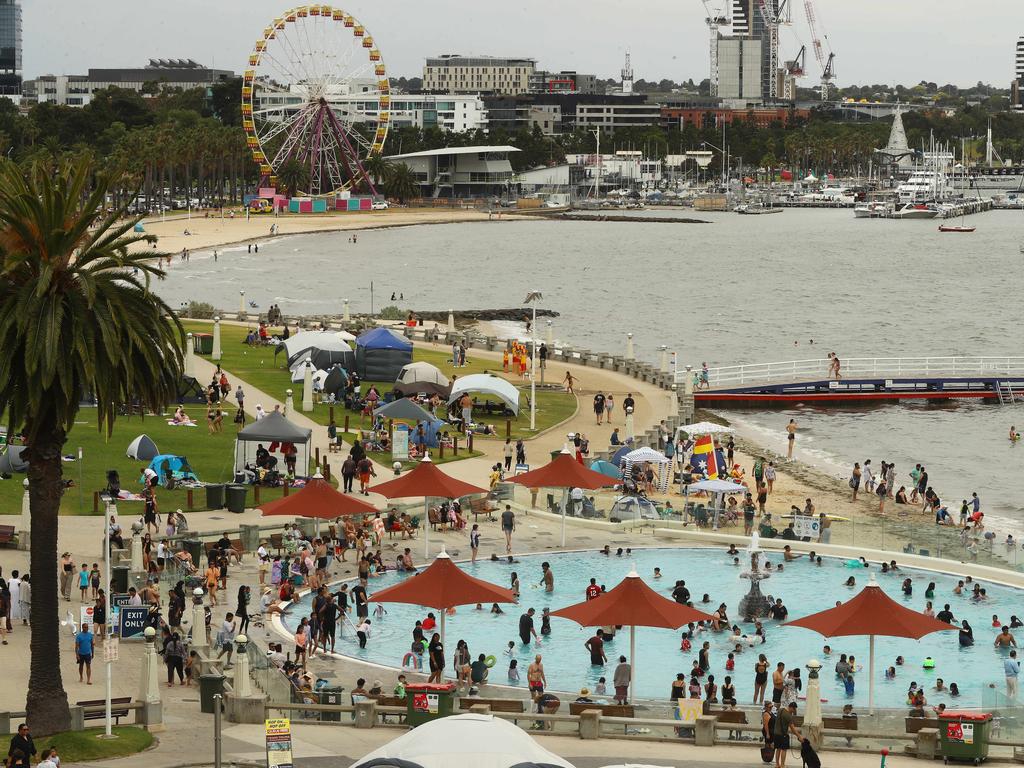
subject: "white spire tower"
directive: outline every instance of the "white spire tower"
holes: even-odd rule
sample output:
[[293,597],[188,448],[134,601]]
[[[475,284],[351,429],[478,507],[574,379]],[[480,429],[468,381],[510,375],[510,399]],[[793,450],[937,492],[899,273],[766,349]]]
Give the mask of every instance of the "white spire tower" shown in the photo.
[[623,69],[621,71],[622,84],[621,89],[622,94],[627,95],[633,93],[633,72],[630,59],[630,53],[627,51],[625,55],[625,61]]

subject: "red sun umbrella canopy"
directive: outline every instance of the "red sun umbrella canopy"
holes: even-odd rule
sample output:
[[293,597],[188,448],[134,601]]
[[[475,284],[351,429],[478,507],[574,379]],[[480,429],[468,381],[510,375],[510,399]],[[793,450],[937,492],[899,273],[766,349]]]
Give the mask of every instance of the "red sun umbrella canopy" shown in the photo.
[[470,495],[488,493],[487,489],[481,488],[445,475],[427,456],[413,470],[395,479],[373,487],[372,491],[390,499],[420,497],[459,498]]
[[563,452],[545,466],[516,476],[510,479],[513,482],[531,488],[579,488],[591,490],[618,484],[617,480],[599,472],[588,469],[581,464],[569,453]]
[[692,622],[714,620],[711,615],[676,602],[660,595],[644,583],[634,570],[616,587],[596,598],[553,611],[551,615],[569,619],[583,626],[635,626],[675,629]]
[[877,584],[872,581],[855,597],[840,605],[824,611],[787,622],[784,626],[794,626],[812,630],[828,638],[844,636],[886,636],[918,639],[933,632],[954,630],[958,628],[910,609],[889,598]]
[[375,602],[385,602],[406,603],[443,610],[463,605],[482,603],[515,603],[515,597],[511,591],[467,574],[454,564],[447,553],[442,550],[428,568],[396,585],[375,592],[369,599]]
[[263,516],[300,516],[331,520],[341,516],[374,514],[380,512],[377,508],[352,496],[338,492],[329,482],[321,477],[314,477],[301,489],[284,497],[259,505]]

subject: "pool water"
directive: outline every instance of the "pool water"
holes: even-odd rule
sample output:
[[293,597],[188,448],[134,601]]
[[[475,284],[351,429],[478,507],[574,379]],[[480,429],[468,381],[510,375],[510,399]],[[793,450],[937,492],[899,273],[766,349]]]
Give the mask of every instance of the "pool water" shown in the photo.
[[[540,632],[542,608],[554,610],[581,601],[591,576],[611,590],[634,566],[648,584],[668,598],[677,579],[685,580],[695,607],[711,613],[724,601],[731,621],[752,634],[754,625],[737,622],[738,604],[750,586],[724,549],[692,548],[634,549],[631,556],[605,556],[596,551],[519,556],[516,563],[484,561],[460,564],[468,573],[508,588],[514,570],[522,583],[520,604],[502,605],[502,616],[464,606],[446,620],[446,676],[453,676],[452,659],[458,639],[466,640],[473,659],[480,653],[497,656],[488,683],[507,684],[510,657],[503,653],[511,639],[520,672],[519,686],[525,686],[526,669],[536,653],[542,653],[549,689],[574,692],[585,686],[593,692],[600,676],[606,677],[609,694],[613,693],[612,674],[619,655],[629,655],[629,629],[622,630],[606,645],[607,666],[592,666],[583,644],[595,631],[564,619],[552,618],[550,633],[539,646],[522,644],[518,638],[518,617],[530,607],[536,608],[535,627]],[[1019,590],[982,582],[988,599],[976,602],[966,593],[955,596],[956,576],[903,568],[895,575],[881,573],[878,566],[852,568],[843,560],[824,558],[821,566],[811,565],[805,556],[760,583],[764,594],[782,598],[792,620],[830,607],[855,595],[873,573],[886,594],[916,610],[924,610],[927,584],[935,582],[934,610],[938,613],[947,602],[957,620],[967,619],[974,630],[975,645],[961,649],[956,632],[938,632],[919,641],[877,637],[875,702],[878,707],[903,707],[911,680],[924,686],[929,705],[981,706],[983,689],[992,684],[1002,691],[1004,650],[994,649],[993,613],[1008,625],[1011,614],[1024,614]],[[740,704],[752,702],[755,661],[764,652],[773,671],[777,662],[799,667],[806,689],[806,661],[816,657],[825,665],[821,675],[822,696],[831,707],[849,703],[866,709],[868,694],[868,639],[855,636],[826,640],[816,633],[765,619],[766,644],[745,648],[736,658],[735,672],[726,672],[727,654],[734,649],[728,633],[698,633],[689,652],[680,651],[681,631],[641,628],[637,630],[637,697],[667,700],[676,673],[689,673],[703,641],[711,642],[711,670],[718,685],[731,673]],[[411,643],[414,622],[425,617],[428,609],[399,604],[385,604],[386,616],[373,620],[371,603],[372,634],[366,649],[358,648],[351,625],[346,621],[335,651],[364,661],[398,668]],[[832,671],[840,653],[856,655],[855,695],[849,697]],[[308,594],[284,615],[284,625],[292,630],[301,616],[310,614]],[[541,579],[541,562],[549,561],[555,577],[555,591],[550,594],[535,586]],[[371,580],[369,592],[389,586],[407,576],[391,572]],[[961,694],[957,699],[933,690],[937,678],[957,683]],[[893,680],[884,680],[884,672],[900,654],[907,660]],[[902,595],[902,580],[913,579],[913,596]],[[935,669],[924,671],[921,661],[930,655],[935,661]],[[856,588],[843,586],[850,575],[856,577]],[[766,558],[776,566],[782,557],[773,553]],[[831,644],[832,657],[822,656],[825,643]],[[711,596],[708,605],[700,604],[705,592]],[[655,566],[664,576],[653,580]]]

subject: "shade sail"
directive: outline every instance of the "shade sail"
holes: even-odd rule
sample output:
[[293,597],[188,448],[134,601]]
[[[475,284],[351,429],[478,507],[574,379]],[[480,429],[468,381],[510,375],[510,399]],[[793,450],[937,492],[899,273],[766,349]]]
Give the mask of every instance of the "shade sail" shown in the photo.
[[313,477],[303,488],[284,497],[258,505],[263,516],[300,516],[326,520],[332,520],[342,516],[378,513],[378,509],[354,496],[338,492],[328,481],[321,477]]
[[420,497],[457,498],[469,495],[488,493],[487,489],[481,488],[446,475],[428,457],[419,462],[415,469],[393,480],[373,487],[373,491],[390,499]]
[[794,626],[812,630],[826,637],[876,635],[917,639],[937,631],[950,631],[958,628],[908,608],[888,597],[876,583],[871,582],[854,598],[836,607],[788,622],[782,626]]
[[298,443],[306,443],[311,439],[312,430],[307,428],[301,428],[286,419],[281,413],[272,411],[263,418],[245,427],[237,433],[237,440],[253,442],[260,441],[272,441]]
[[717,434],[720,433],[733,433],[735,430],[731,427],[705,421],[683,425],[677,428],[677,432],[684,432],[691,435]]
[[537,469],[509,478],[510,481],[530,488],[581,488],[591,490],[616,485],[617,480],[601,472],[597,472],[587,468],[574,459],[570,454],[563,452],[546,465]]
[[676,629],[691,622],[711,621],[713,616],[662,596],[646,585],[634,570],[618,586],[596,598],[553,611],[550,615],[572,620],[583,626],[637,626]]
[[694,491],[704,491],[712,493],[735,493],[744,492],[749,489],[745,486],[731,481],[716,479],[714,480],[703,480],[686,486],[687,493]]
[[446,388],[450,386],[450,381],[436,366],[424,361],[417,361],[404,366],[398,376],[397,383],[402,384],[429,383],[439,385]]
[[401,398],[376,408],[373,412],[373,416],[382,416],[389,419],[406,420],[418,422],[422,421],[433,422],[436,418],[416,403],[407,398]]
[[454,564],[448,554],[442,550],[429,567],[397,584],[374,593],[370,597],[371,601],[413,604],[442,610],[463,605],[482,603],[513,603],[517,600],[510,590],[471,576]]
[[453,403],[465,393],[477,393],[495,396],[507,405],[517,415],[519,411],[519,390],[511,383],[498,377],[488,374],[472,374],[457,379],[453,384],[448,399],[448,403]]

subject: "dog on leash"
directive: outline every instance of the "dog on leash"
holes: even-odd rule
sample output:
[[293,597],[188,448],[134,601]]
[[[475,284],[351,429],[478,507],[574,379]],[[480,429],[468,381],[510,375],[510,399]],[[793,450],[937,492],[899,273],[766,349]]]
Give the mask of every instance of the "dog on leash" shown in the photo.
[[804,738],[801,743],[800,754],[803,765],[803,768],[821,768],[821,760],[808,739]]

